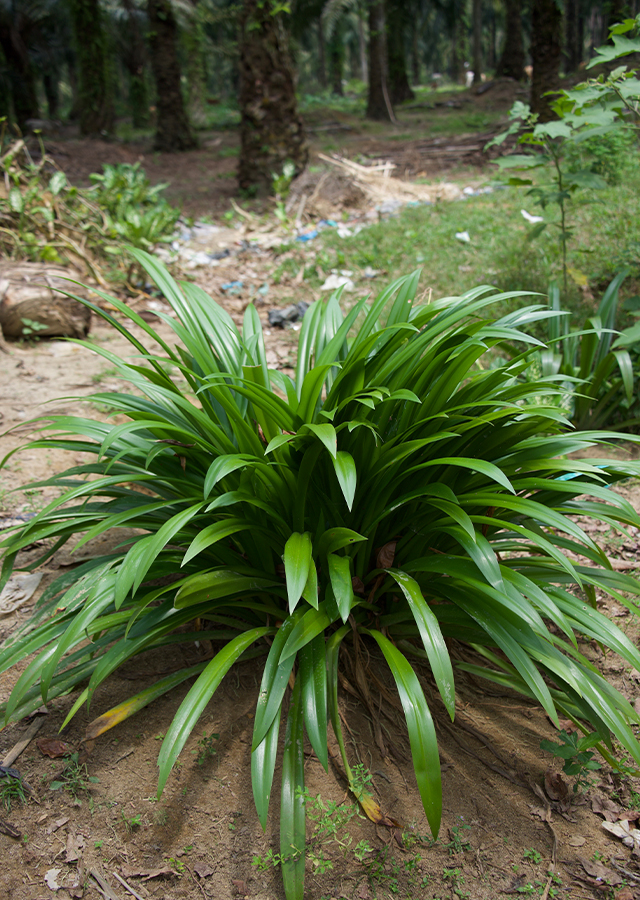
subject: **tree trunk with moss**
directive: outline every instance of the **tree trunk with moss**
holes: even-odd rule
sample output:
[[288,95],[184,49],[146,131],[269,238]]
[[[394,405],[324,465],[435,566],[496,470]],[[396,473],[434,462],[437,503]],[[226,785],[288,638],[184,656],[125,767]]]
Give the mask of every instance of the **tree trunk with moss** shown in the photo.
[[559,85],[559,76],[562,53],[562,14],[555,0],[534,0],[532,15],[532,33],[531,50],[532,66],[531,109],[533,113],[537,113],[541,122],[551,121],[555,116],[550,106],[554,98],[548,96],[548,92],[558,91]]
[[408,22],[406,14],[406,6],[399,0],[386,0],[386,15],[389,94],[392,105],[406,101],[416,98],[409,82],[407,71],[404,39]]
[[[39,109],[34,72],[25,42],[21,33],[14,28],[7,22],[0,22],[0,45],[6,61],[7,69],[7,81],[9,85],[14,115],[17,123],[22,129],[29,118],[39,118]],[[9,107],[9,103],[5,102],[5,108]]]
[[366,114],[367,118],[380,121],[391,121],[396,122],[388,90],[387,49],[384,0],[369,0],[369,55],[368,60],[369,78],[368,83],[369,87]]
[[112,132],[114,120],[114,110],[110,79],[107,42],[102,13],[98,0],[70,0],[70,10],[75,42],[78,83],[79,121],[81,135],[106,134]]
[[305,138],[303,124],[297,108],[294,77],[289,51],[288,37],[282,12],[274,13],[274,5],[268,0],[245,0],[241,23],[240,72],[240,89],[239,96],[241,115],[240,137],[241,145],[238,167],[238,179],[241,190],[257,192],[270,192],[274,176],[280,176],[287,162],[293,163],[293,173],[298,175],[304,168],[308,159],[308,148]]
[[496,70],[496,76],[513,78],[517,81],[523,81],[525,77],[524,67],[525,63],[525,58],[523,41],[521,0],[505,0],[505,41],[503,51]]
[[183,99],[181,85],[181,74],[177,51],[178,31],[170,0],[148,0],[147,9],[149,24],[149,41],[152,69],[155,81],[157,97],[156,102],[157,118],[154,148],[163,152],[186,151],[198,146],[190,127]]

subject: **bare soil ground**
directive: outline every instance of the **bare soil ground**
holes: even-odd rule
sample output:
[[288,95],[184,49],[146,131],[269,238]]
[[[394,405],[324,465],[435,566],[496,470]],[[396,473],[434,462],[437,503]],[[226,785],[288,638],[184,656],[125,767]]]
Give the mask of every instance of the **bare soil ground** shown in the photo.
[[[0,897],[10,900],[51,900],[55,897],[119,898],[283,900],[280,872],[268,862],[268,852],[278,853],[278,791],[274,789],[273,814],[263,835],[253,805],[249,769],[253,713],[261,674],[261,660],[236,666],[221,685],[184,750],[160,800],[156,799],[159,744],[190,684],[183,685],[86,748],[81,742],[88,721],[162,675],[198,661],[202,651],[191,643],[138,657],[100,688],[89,711],[82,709],[60,735],[59,729],[76,696],[50,702],[37,735],[14,764],[34,791],[27,803],[0,810],[0,814],[21,836],[0,833]],[[640,814],[640,779],[620,777],[603,765],[588,792],[573,794],[571,779],[557,778],[561,765],[540,749],[540,740],[553,738],[557,731],[543,713],[526,699],[459,676],[456,722],[450,724],[425,672],[420,677],[432,704],[440,741],[445,811],[439,841],[431,841],[415,784],[402,714],[382,662],[374,655],[369,661],[383,739],[376,742],[374,723],[347,677],[341,683],[341,706],[348,728],[350,758],[368,767],[382,811],[399,822],[399,828],[382,828],[356,816],[325,843],[318,841],[318,821],[307,823],[312,852],[307,864],[306,900],[371,900],[375,898],[493,900],[503,895],[640,900],[640,868],[637,855],[602,829],[603,818],[635,822]],[[32,417],[54,411],[77,415],[87,411],[76,398],[120,386],[102,358],[83,347],[59,341],[36,344],[12,344],[0,358],[1,427],[0,456],[16,448],[33,434]],[[58,161],[71,177],[81,180],[103,162],[142,160],[154,180],[171,180],[171,198],[181,197],[193,215],[225,210],[235,187],[233,157],[219,157],[219,147],[236,139],[225,133],[210,139],[221,143],[182,156],[156,158],[138,147],[90,142],[59,141]],[[52,451],[27,451],[11,458],[2,473],[2,489],[8,492],[75,462]],[[76,557],[64,547],[45,564],[39,590],[24,606],[0,618],[0,641],[26,619],[38,596],[54,576],[104,547],[88,543]],[[350,808],[343,778],[333,765],[326,774],[307,746],[306,776],[310,795]],[[640,675],[594,644],[581,648],[633,703],[640,699]],[[634,571],[639,565],[638,535],[627,538],[603,526],[593,529],[618,566]],[[79,755],[75,792],[51,789],[67,762],[45,756],[38,741],[58,738]],[[40,508],[51,494],[44,490],[2,494],[1,519]],[[235,257],[223,277],[260,283],[266,259]],[[271,365],[292,365],[292,334],[274,330],[267,341]],[[246,301],[220,293],[217,269],[201,280],[238,320]],[[93,322],[92,341],[126,355],[129,345],[100,322]],[[24,722],[0,730],[0,761],[32,725]],[[608,602],[606,611],[634,637],[639,631],[628,612]],[[378,137],[365,139],[373,154],[411,150]],[[5,700],[20,672],[0,675],[0,700]],[[640,508],[640,486],[632,484],[620,488]],[[91,872],[103,878],[109,887],[101,892]],[[153,325],[167,339],[170,330],[158,320]],[[372,849],[353,852],[362,840]],[[99,417],[105,413],[95,405],[89,412]]]

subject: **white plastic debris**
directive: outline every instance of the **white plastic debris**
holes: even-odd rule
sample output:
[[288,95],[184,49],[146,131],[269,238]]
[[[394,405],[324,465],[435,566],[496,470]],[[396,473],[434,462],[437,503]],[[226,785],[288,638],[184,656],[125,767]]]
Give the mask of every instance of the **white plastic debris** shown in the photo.
[[332,291],[344,285],[344,290],[348,292],[355,290],[355,286],[352,280],[348,277],[343,275],[333,274],[329,275],[320,289],[322,291]]
[[460,241],[465,243],[469,243],[471,239],[467,230],[463,232],[459,232],[455,234],[455,238]]
[[525,210],[521,208],[521,214],[525,220],[531,224],[539,223],[544,221],[544,218],[540,216],[536,216],[529,213]]

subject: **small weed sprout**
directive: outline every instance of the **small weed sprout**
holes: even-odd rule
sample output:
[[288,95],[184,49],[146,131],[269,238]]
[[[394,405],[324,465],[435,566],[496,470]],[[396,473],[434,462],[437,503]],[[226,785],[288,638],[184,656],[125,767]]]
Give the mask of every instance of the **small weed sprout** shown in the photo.
[[538,865],[541,861],[541,854],[536,850],[532,848],[524,849],[523,855],[523,859],[527,860],[536,865]]
[[77,752],[70,756],[66,765],[58,777],[58,779],[51,782],[50,789],[54,791],[59,790],[65,790],[72,794],[76,802],[78,802],[80,792],[90,790],[90,784],[95,783],[99,783],[99,779],[95,776],[89,776],[86,763],[79,763],[78,754]]
[[122,818],[126,828],[128,834],[130,834],[137,830],[141,826],[142,822],[142,818],[140,813],[128,817],[123,810],[122,812]]
[[217,752],[216,743],[219,738],[219,734],[215,733],[208,735],[204,734],[202,738],[198,742],[199,750],[193,750],[192,753],[197,754],[197,762],[199,766],[203,766],[207,760],[215,756]]
[[575,793],[583,793],[592,786],[595,780],[589,777],[589,773],[601,769],[601,765],[595,761],[591,748],[595,747],[599,742],[600,738],[598,734],[591,734],[579,737],[577,732],[568,732],[564,729],[557,734],[561,743],[545,740],[540,743],[541,749],[551,752],[555,757],[564,760],[563,769],[564,773],[575,778],[573,789]]
[[0,803],[7,812],[11,810],[14,803],[18,802],[23,805],[26,801],[26,796],[24,786],[19,778],[15,778],[10,775],[5,775],[0,781]]
[[470,850],[471,846],[468,840],[466,840],[462,830],[467,830],[471,827],[465,824],[453,826],[450,830],[450,841],[444,845],[451,856]]

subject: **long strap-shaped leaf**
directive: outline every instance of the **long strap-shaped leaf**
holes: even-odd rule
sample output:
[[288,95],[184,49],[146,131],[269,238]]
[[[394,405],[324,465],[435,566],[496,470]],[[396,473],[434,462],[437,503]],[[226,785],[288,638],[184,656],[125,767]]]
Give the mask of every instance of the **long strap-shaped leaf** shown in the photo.
[[320,633],[305,645],[298,653],[300,666],[298,677],[301,682],[305,727],[311,744],[325,770],[328,770],[327,727],[327,677],[324,633]]
[[404,572],[393,569],[387,569],[388,573],[393,577],[406,597],[419,630],[441,697],[452,720],[455,715],[455,692],[453,671],[449,654],[436,617],[424,599],[421,589],[416,581]]
[[262,828],[266,830],[266,825],[276,760],[281,711],[281,707],[279,707],[266,735],[256,748],[252,751],[251,758],[252,787],[255,805]]
[[268,627],[259,627],[251,630],[230,641],[210,662],[189,691],[179,708],[163,741],[158,760],[159,770],[158,798],[162,793],[172,767],[202,712],[228,670],[243,652],[255,641],[274,630]]
[[305,808],[302,793],[304,786],[303,717],[301,685],[299,677],[295,683],[289,709],[283,761],[280,821],[280,842],[282,861],[282,874],[286,900],[303,900],[304,890],[305,844]]
[[362,629],[375,639],[383,653],[394,677],[407,722],[412,756],[417,783],[425,811],[433,836],[437,837],[441,821],[442,801],[441,775],[437,739],[433,722],[425,697],[417,677],[410,664],[404,656],[380,631]]

